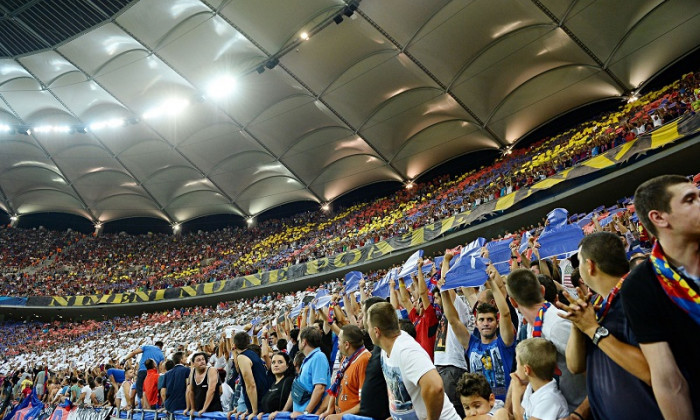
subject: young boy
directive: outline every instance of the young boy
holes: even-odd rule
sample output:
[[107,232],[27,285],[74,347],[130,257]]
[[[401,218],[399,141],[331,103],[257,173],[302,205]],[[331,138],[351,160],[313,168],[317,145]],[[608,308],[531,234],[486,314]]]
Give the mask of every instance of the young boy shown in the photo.
[[557,351],[553,343],[543,338],[532,338],[520,342],[516,348],[516,359],[518,367],[515,373],[511,374],[513,414],[516,420],[556,420],[569,415],[567,402],[561,393],[556,382],[553,378],[557,362]]
[[472,420],[490,420],[498,410],[504,407],[504,402],[496,399],[487,380],[482,374],[474,373],[464,373],[458,382],[456,388],[466,415],[465,419]]

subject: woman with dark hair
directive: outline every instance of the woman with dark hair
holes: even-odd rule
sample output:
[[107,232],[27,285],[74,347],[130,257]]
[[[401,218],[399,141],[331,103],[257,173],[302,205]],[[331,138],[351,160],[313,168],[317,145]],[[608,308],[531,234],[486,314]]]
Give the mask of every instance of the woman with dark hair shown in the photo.
[[274,382],[271,380],[271,386],[268,392],[266,393],[261,402],[261,412],[258,416],[258,420],[262,419],[262,413],[270,413],[283,410],[289,396],[294,378],[295,370],[287,353],[277,352],[273,354],[271,361],[270,371],[274,377]]

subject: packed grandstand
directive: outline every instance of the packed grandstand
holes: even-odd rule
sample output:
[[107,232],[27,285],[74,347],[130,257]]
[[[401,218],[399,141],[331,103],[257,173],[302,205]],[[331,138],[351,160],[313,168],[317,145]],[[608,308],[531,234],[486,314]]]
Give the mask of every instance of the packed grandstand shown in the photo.
[[[603,64],[590,49],[597,43],[577,36],[576,16],[587,16],[574,1],[559,21],[556,7],[533,1],[535,10],[553,21],[580,50],[599,67],[603,83],[580,84],[579,90],[613,86],[613,97],[627,95],[619,106],[553,135],[518,145],[524,134],[540,124],[531,122],[487,164],[431,177],[408,177],[388,158],[384,167],[400,174],[401,187],[384,197],[328,207],[316,182],[327,168],[305,180],[289,155],[318,153],[336,144],[330,141],[315,149],[278,152],[268,138],[257,143],[284,167],[282,184],[303,180],[302,197],[324,204],[317,210],[255,220],[252,202],[258,201],[258,214],[288,201],[282,192],[254,192],[246,209],[246,191],[262,180],[250,181],[222,207],[211,203],[169,206],[192,192],[184,188],[168,202],[148,191],[146,204],[102,209],[103,201],[83,199],[85,175],[56,174],[45,161],[26,161],[24,146],[7,146],[13,167],[0,172],[15,188],[9,193],[0,188],[0,205],[11,222],[0,228],[0,420],[183,420],[201,418],[221,420],[477,420],[700,419],[700,173],[694,153],[684,157],[692,170],[679,174],[675,167],[644,171],[645,166],[697,147],[700,130],[700,74],[694,62],[663,87],[624,89],[612,58],[627,47],[622,39]],[[172,27],[148,14],[147,1],[85,2],[103,14],[74,34],[58,26],[45,48],[85,75],[94,70],[97,87],[113,97],[108,79],[120,72],[85,69],[70,61],[89,29],[109,16],[124,37],[108,48],[104,68],[111,69],[132,51],[118,53],[116,44],[133,42],[153,51],[134,62],[184,80],[189,60],[167,50],[203,27],[191,17],[214,15],[216,32],[227,35],[230,26],[266,57],[246,74],[268,75],[282,66],[295,89],[313,92],[314,110],[353,129],[353,112],[333,100],[335,82],[351,83],[352,70],[339,76],[316,95],[312,80],[294,76],[294,55],[309,38],[357,20],[398,50],[404,67],[416,66],[469,116],[459,122],[463,128],[477,120],[486,136],[499,139],[500,120],[518,125],[518,89],[536,90],[521,80],[480,121],[477,102],[459,102],[478,90],[460,77],[486,57],[507,31],[496,24],[493,40],[448,83],[441,82],[440,65],[426,68],[421,36],[401,44],[390,21],[372,21],[387,6],[346,0],[313,17],[314,27],[285,41],[276,54],[265,51],[267,32],[237,22],[248,11],[235,2],[184,1],[172,7],[172,17],[193,13]],[[137,190],[149,182],[166,184],[172,161],[196,173],[194,183],[220,197],[228,194],[216,181],[216,171],[200,171],[193,153],[161,131],[161,137],[143,158],[146,166],[167,148],[179,157],[142,177],[108,169],[113,160],[141,158],[129,148],[97,158],[103,170]],[[23,192],[54,189],[70,188],[82,207],[59,200],[54,208],[89,217],[96,232],[23,225],[23,215],[9,210],[24,198],[31,213],[53,208],[51,193],[34,201]],[[542,204],[566,188],[585,188],[633,167],[649,178],[634,180],[634,189],[587,203],[583,212]],[[236,127],[242,139],[278,129],[296,106],[280,100]],[[101,223],[146,214],[172,222],[173,234],[104,233]],[[81,136],[110,126],[40,126],[17,119],[0,130],[23,138],[52,132]],[[237,226],[181,233],[180,224],[222,209],[248,219]],[[35,46],[0,39],[0,52],[32,75]],[[371,118],[391,120],[392,97],[383,101],[352,135],[371,130]],[[158,125],[147,112],[141,118],[120,119],[110,128],[146,130]],[[19,115],[10,82],[0,81],[0,111]],[[38,1],[0,7],[13,21],[24,22],[23,10],[50,6]],[[40,176],[24,184],[15,167],[50,171],[50,188],[44,187]],[[66,108],[61,75],[40,87]],[[466,18],[459,2],[448,2],[434,12]],[[41,151],[57,168],[70,146]],[[370,172],[382,136],[360,155]],[[371,175],[354,185],[349,181],[333,198],[377,181]],[[542,97],[523,108],[554,116]],[[545,55],[570,42],[536,41]],[[197,92],[192,102],[207,107],[214,94]],[[455,144],[443,139],[411,157]],[[568,110],[610,93],[564,103]],[[530,205],[535,208],[522,225],[518,214]],[[26,23],[13,31],[38,36]],[[151,22],[166,34],[150,36]],[[442,112],[450,106],[434,102],[432,111]],[[536,23],[519,29],[540,31],[543,23]],[[543,88],[547,95],[571,94]],[[129,18],[143,26],[131,31]],[[414,112],[403,110],[403,124]],[[561,69],[587,68],[566,63]],[[214,133],[193,148],[216,138]]]

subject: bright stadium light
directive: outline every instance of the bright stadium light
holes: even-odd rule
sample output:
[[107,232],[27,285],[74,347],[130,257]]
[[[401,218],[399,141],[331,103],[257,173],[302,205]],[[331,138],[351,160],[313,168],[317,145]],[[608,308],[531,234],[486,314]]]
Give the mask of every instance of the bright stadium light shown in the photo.
[[405,187],[405,188],[409,190],[413,188],[414,186],[414,184],[412,180],[410,180],[406,182]]
[[321,209],[325,212],[329,211],[330,209],[330,204],[328,203],[324,203],[321,205]]
[[236,89],[237,85],[237,80],[230,76],[221,76],[213,81],[207,88],[206,92],[207,96],[216,99],[220,99],[226,97],[232,93]]
[[0,124],[0,132],[9,132],[11,129],[12,128],[8,125],[4,124]]
[[248,225],[252,225],[254,221],[254,218],[251,216],[246,218],[246,222]]
[[151,109],[145,112],[142,117],[145,119],[152,119],[157,118],[163,116],[172,116],[176,115],[180,113],[189,105],[189,101],[184,99],[178,98],[172,98],[162,103],[158,106]]
[[302,32],[300,35],[301,40],[305,41],[309,39],[310,36],[309,35],[307,32]]

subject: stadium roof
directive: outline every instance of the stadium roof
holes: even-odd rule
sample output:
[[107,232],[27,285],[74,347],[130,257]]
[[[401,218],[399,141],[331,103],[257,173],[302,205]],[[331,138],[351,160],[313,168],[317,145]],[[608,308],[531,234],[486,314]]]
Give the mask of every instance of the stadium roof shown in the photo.
[[632,94],[656,74],[700,45],[700,3],[696,0],[585,1],[565,0],[502,1],[368,0],[357,2],[334,0],[114,0],[38,1],[3,0],[0,5],[0,208],[13,215],[52,211],[79,214],[95,222],[142,216],[162,218],[174,224],[210,214],[234,213],[249,217],[285,203],[306,200],[327,202],[355,188],[386,180],[405,182],[456,156],[484,149],[505,149],[532,130],[570,110],[600,100]]

